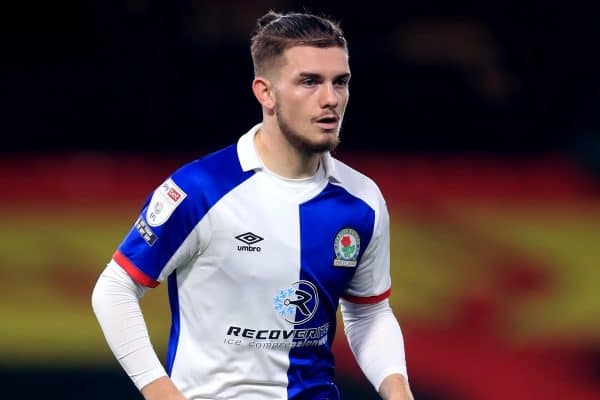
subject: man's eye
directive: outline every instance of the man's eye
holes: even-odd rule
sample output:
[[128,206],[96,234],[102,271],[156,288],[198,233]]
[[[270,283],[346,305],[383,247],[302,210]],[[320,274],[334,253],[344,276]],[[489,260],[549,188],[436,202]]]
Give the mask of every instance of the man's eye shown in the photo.
[[314,86],[316,83],[317,82],[313,79],[309,78],[302,80],[302,84],[305,86]]
[[348,86],[349,80],[347,79],[340,79],[336,81],[335,84],[336,85],[340,87],[344,87]]

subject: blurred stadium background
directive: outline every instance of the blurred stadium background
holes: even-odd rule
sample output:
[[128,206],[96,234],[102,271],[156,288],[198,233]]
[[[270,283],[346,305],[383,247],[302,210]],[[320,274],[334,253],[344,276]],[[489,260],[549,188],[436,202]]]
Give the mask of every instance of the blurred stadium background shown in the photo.
[[[109,352],[90,308],[90,292],[100,271],[134,220],[145,196],[176,167],[233,141],[261,117],[250,91],[252,73],[247,41],[255,19],[268,10],[310,10],[340,19],[350,43],[353,76],[350,102],[337,156],[376,179],[386,196],[392,216],[393,307],[404,329],[409,372],[417,400],[600,399],[600,73],[594,46],[600,30],[592,11],[577,2],[449,2],[445,1],[363,2],[260,0],[254,2],[185,0],[172,2],[83,0],[41,3],[12,2],[0,16],[3,28],[0,85],[0,185],[0,375],[6,397],[60,399],[140,398]],[[345,399],[377,399],[355,365],[339,328],[336,344],[338,378]],[[166,290],[161,286],[142,301],[158,353],[165,353],[169,324]]]

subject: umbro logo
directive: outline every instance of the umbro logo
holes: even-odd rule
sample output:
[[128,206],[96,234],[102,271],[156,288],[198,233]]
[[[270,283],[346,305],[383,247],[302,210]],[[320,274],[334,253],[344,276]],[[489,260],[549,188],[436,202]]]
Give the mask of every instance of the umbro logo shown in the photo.
[[234,237],[238,240],[246,244],[237,246],[238,251],[257,252],[261,251],[261,246],[251,246],[263,240],[263,238],[251,232],[245,233]]
[[263,238],[251,232],[247,232],[247,233],[242,234],[235,237],[237,239],[241,241],[246,244],[251,245],[259,242],[263,240]]

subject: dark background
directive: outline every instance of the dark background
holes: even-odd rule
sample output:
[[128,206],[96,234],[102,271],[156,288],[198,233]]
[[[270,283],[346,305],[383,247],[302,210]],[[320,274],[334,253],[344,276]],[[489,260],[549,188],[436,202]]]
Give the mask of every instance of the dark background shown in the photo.
[[600,123],[596,111],[600,103],[600,83],[596,41],[600,32],[592,6],[577,2],[435,1],[371,2],[225,1],[184,1],[162,2],[143,0],[114,1],[86,0],[36,3],[17,2],[2,13],[4,29],[0,88],[2,151],[14,152],[51,150],[134,151],[167,152],[211,150],[230,143],[260,119],[260,110],[250,91],[252,73],[248,39],[256,19],[270,8],[280,11],[305,9],[340,20],[350,43],[352,78],[350,102],[343,130],[343,147],[425,153],[461,153],[524,154],[565,151],[588,160],[596,158]]

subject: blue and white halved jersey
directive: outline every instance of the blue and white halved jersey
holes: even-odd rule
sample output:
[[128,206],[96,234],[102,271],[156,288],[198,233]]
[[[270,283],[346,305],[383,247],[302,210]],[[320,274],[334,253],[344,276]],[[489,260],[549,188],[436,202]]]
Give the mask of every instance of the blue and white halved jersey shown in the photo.
[[358,303],[376,303],[388,297],[390,292],[389,257],[389,217],[382,195],[373,181],[325,153],[318,175],[306,180],[286,180],[265,169],[255,150],[254,140],[259,124],[239,139],[238,143],[183,166],[158,187],[149,198],[136,222],[112,258],[138,282],[151,288],[167,278],[172,315],[172,324],[167,357],[167,372],[188,399],[233,399],[256,400],[291,399],[340,399],[334,381],[334,363],[331,349],[336,327],[336,312],[340,297]]

